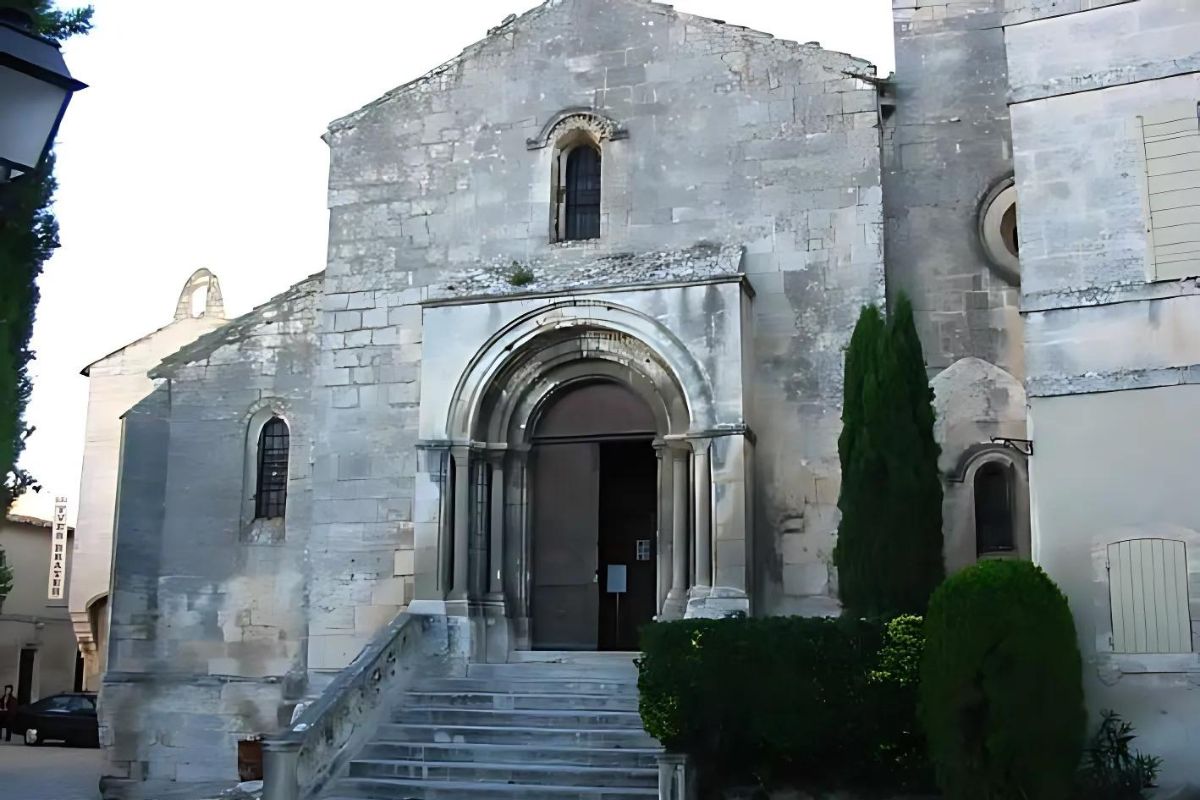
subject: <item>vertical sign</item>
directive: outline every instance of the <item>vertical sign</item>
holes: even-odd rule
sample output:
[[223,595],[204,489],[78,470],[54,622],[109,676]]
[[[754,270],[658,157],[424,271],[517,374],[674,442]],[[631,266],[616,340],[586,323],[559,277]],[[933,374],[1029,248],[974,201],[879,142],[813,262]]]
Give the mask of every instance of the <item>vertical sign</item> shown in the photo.
[[59,496],[55,500],[54,515],[52,527],[51,553],[48,588],[48,599],[53,600],[62,600],[65,596],[67,530],[67,508],[68,498]]

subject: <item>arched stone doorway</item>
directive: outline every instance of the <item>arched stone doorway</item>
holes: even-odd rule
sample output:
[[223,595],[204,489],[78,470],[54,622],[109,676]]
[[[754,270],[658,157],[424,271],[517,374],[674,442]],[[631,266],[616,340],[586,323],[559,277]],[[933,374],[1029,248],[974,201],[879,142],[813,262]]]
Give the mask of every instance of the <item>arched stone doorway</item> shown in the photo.
[[[685,343],[655,319],[614,302],[574,299],[551,305],[511,304],[520,313],[508,316],[504,304],[432,307],[425,310],[426,350],[422,371],[422,423],[426,438],[419,444],[415,510],[416,594],[410,612],[468,617],[472,658],[504,661],[513,649],[635,649],[638,625],[656,618],[718,615],[748,608],[749,545],[746,482],[751,437],[741,414],[740,345],[732,339],[727,356],[701,366]],[[618,586],[625,567],[620,611],[610,589]],[[483,345],[469,355],[459,343],[473,339]]]

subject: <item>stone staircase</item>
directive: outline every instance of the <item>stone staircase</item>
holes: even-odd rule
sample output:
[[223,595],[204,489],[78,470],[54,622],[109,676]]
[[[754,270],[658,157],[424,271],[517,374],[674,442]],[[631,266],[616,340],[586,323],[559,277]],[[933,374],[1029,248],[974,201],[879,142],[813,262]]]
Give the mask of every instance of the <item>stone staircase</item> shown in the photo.
[[326,800],[500,800],[611,800],[631,798],[657,798],[657,742],[644,731],[637,709],[636,671],[630,654],[562,654],[530,653],[522,663],[471,665],[465,678],[426,679],[415,684],[393,716],[325,794]]

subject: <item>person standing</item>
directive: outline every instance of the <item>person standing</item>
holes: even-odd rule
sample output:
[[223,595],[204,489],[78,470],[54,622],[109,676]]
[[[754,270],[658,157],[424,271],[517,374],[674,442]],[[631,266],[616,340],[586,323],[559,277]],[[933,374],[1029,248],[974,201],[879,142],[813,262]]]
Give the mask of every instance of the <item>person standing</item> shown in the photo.
[[3,694],[0,698],[0,728],[3,728],[5,736],[5,741],[11,741],[13,729],[16,721],[17,701],[13,693],[13,687],[11,684],[4,687]]

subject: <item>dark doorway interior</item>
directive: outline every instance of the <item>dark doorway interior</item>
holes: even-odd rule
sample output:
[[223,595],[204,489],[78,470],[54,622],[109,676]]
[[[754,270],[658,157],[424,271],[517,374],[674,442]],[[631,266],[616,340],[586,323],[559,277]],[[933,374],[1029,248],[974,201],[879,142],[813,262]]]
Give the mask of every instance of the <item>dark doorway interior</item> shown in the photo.
[[17,695],[17,701],[20,706],[30,703],[32,696],[32,688],[37,650],[29,648],[20,650]]
[[[599,650],[631,651],[639,649],[639,629],[653,620],[657,585],[656,563],[657,462],[651,441],[605,442],[600,447],[599,497],[599,556],[601,593],[599,611]],[[618,581],[624,577],[624,586],[610,586],[608,580],[614,573]],[[619,588],[626,589],[620,593],[612,591]]]
[[83,691],[84,679],[84,660],[81,653],[77,651],[76,654],[74,674],[73,685],[73,691],[78,692]]

